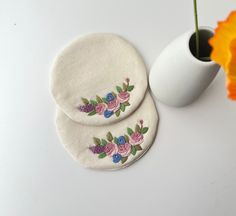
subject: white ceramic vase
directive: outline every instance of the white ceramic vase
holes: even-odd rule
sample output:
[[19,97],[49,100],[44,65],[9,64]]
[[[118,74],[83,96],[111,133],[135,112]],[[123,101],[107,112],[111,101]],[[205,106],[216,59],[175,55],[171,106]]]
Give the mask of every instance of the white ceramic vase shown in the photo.
[[155,62],[151,70],[149,78],[150,87],[155,97],[160,101],[170,106],[181,107],[188,105],[198,98],[209,85],[215,77],[220,67],[214,62],[209,60],[211,49],[208,43],[209,38],[213,37],[213,29],[206,27],[199,28],[200,40],[200,57],[204,58],[208,57],[208,61],[199,60],[194,56],[195,50],[195,32],[192,30],[182,35],[176,39],[165,48]]

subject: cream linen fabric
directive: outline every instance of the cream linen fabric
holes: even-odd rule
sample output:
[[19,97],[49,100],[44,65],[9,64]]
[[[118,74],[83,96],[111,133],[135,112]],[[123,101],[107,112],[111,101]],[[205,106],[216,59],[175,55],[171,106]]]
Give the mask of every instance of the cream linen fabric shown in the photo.
[[[60,138],[63,145],[67,151],[75,160],[81,162],[79,163],[88,168],[107,170],[113,170],[123,168],[130,165],[142,156],[149,148],[152,144],[155,138],[157,129],[158,121],[158,115],[153,101],[149,93],[147,93],[143,102],[137,110],[124,120],[114,124],[100,127],[92,126],[85,126],[73,121],[68,117],[64,113],[58,109],[56,119],[57,130]],[[98,158],[98,155],[93,153],[89,148],[90,146],[94,146],[93,137],[101,138],[106,137],[107,132],[111,132],[113,136],[117,136],[127,134],[127,127],[134,128],[135,126],[140,120],[143,120],[143,126],[149,128],[146,134],[144,134],[144,142],[140,146],[144,149],[137,152],[135,156],[129,154],[128,160],[124,164],[118,163],[113,163],[112,158],[108,156],[104,158]]]
[[[137,108],[144,97],[147,87],[147,77],[145,65],[140,55],[132,45],[121,37],[114,34],[104,33],[95,33],[86,36],[80,37],[64,48],[56,58],[52,67],[51,84],[51,92],[59,108],[68,116],[73,120],[79,123],[87,125],[103,125],[117,122],[131,114]],[[108,92],[116,92],[116,86],[122,86],[123,82],[128,78],[130,79],[130,85],[134,85],[134,89],[130,93],[129,106],[127,106],[125,112],[120,112],[120,116],[113,115],[109,118],[99,115],[88,116],[88,114],[78,110],[78,108],[82,103],[81,98],[92,99],[96,100],[96,96],[105,97]]]

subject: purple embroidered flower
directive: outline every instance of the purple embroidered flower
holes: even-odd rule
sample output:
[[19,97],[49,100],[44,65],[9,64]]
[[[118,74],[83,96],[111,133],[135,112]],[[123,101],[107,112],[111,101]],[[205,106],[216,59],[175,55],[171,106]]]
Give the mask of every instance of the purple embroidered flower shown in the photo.
[[114,164],[115,163],[119,163],[122,157],[118,152],[117,154],[115,154],[112,156]]
[[94,106],[91,104],[88,104],[84,105],[79,106],[79,108],[78,109],[82,112],[88,113],[94,110]]
[[115,99],[114,95],[112,93],[108,93],[106,96],[106,100],[109,102]]
[[88,148],[95,154],[99,154],[103,152],[104,152],[105,147],[103,146],[98,146],[100,145],[96,146],[92,146]]
[[111,111],[105,110],[104,115],[105,118],[108,118],[112,116],[113,115],[113,111]]
[[118,136],[118,144],[122,145],[126,143],[125,137],[124,136],[120,136],[119,138]]

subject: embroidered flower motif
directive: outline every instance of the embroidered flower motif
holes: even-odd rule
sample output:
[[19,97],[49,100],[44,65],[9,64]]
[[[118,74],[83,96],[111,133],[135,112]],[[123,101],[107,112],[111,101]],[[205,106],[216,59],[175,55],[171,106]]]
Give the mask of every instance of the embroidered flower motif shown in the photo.
[[113,99],[115,100],[108,102],[107,106],[107,110],[110,111],[111,111],[115,112],[119,110],[120,106],[120,104],[118,100],[117,99]]
[[98,154],[98,158],[103,158],[107,156],[112,158],[113,163],[117,163],[121,162],[123,165],[127,160],[131,153],[134,157],[136,155],[137,151],[141,151],[142,149],[141,144],[143,143],[144,139],[144,134],[146,134],[147,133],[149,128],[143,126],[143,120],[140,120],[138,125],[137,123],[134,130],[128,127],[127,130],[127,134],[119,136],[118,138],[113,136],[110,131],[106,134],[106,139],[100,139],[96,137],[94,137],[94,142],[95,146],[88,147],[94,154]]
[[94,111],[94,106],[91,104],[85,104],[87,105],[83,105],[79,106],[79,110],[82,112],[84,112],[88,113],[92,111],[93,109]]
[[118,95],[118,99],[120,103],[123,103],[128,101],[130,96],[130,94],[128,92],[124,91],[122,93],[121,91]]
[[105,118],[108,118],[113,115],[113,111],[105,110],[104,114]]
[[119,163],[121,161],[122,157],[121,155],[117,153],[118,154],[115,154],[112,156],[114,164],[115,163]]
[[107,102],[110,102],[114,100],[115,98],[113,94],[112,93],[108,93],[106,97]]
[[129,102],[130,96],[130,92],[134,89],[134,85],[130,85],[130,79],[126,78],[124,83],[122,87],[116,85],[116,89],[117,93],[113,92],[109,92],[105,97],[96,96],[96,100],[89,100],[85,98],[82,98],[84,105],[79,105],[77,109],[81,112],[87,113],[89,115],[87,116],[100,115],[106,117],[104,118],[109,118],[115,114],[117,118],[118,117],[119,117],[121,112],[125,112],[126,107],[130,106]]
[[125,137],[124,136],[120,136],[118,139],[118,144],[120,144],[121,145],[126,143]]
[[99,115],[103,115],[104,111],[106,110],[107,106],[105,103],[98,103],[95,108],[97,114]]
[[130,144],[133,145],[140,145],[143,141],[143,135],[141,134],[142,133],[136,132],[132,134],[130,140]]
[[116,144],[112,143],[109,143],[105,145],[104,151],[106,154],[106,155],[111,157],[112,155],[118,153],[118,148]]
[[126,157],[130,155],[131,151],[131,144],[127,143],[126,143],[122,145],[119,145],[118,148],[118,152],[121,156],[122,154],[122,157]]

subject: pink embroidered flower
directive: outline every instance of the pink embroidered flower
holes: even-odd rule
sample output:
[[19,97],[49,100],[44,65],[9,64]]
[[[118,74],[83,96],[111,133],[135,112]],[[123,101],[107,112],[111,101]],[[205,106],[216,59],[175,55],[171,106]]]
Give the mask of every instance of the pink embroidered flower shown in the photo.
[[130,140],[131,141],[129,141],[131,145],[138,145],[142,143],[143,141],[143,135],[142,134],[138,132],[135,132],[131,135]]
[[103,114],[106,109],[107,105],[104,103],[98,103],[95,108],[97,114],[102,115],[103,115]]
[[109,143],[106,145],[105,146],[104,152],[107,154],[105,155],[112,157],[112,155],[118,153],[118,148],[116,144],[112,143]]
[[120,92],[118,95],[118,99],[120,103],[123,103],[128,101],[130,96],[130,94],[129,93],[124,91],[125,92]]
[[113,100],[109,102],[108,102],[107,106],[107,110],[110,111],[116,112],[120,107],[120,104],[118,100],[116,99]]
[[126,143],[122,145],[118,145],[118,153],[122,155],[124,157],[129,156],[131,152],[131,144],[127,143]]

